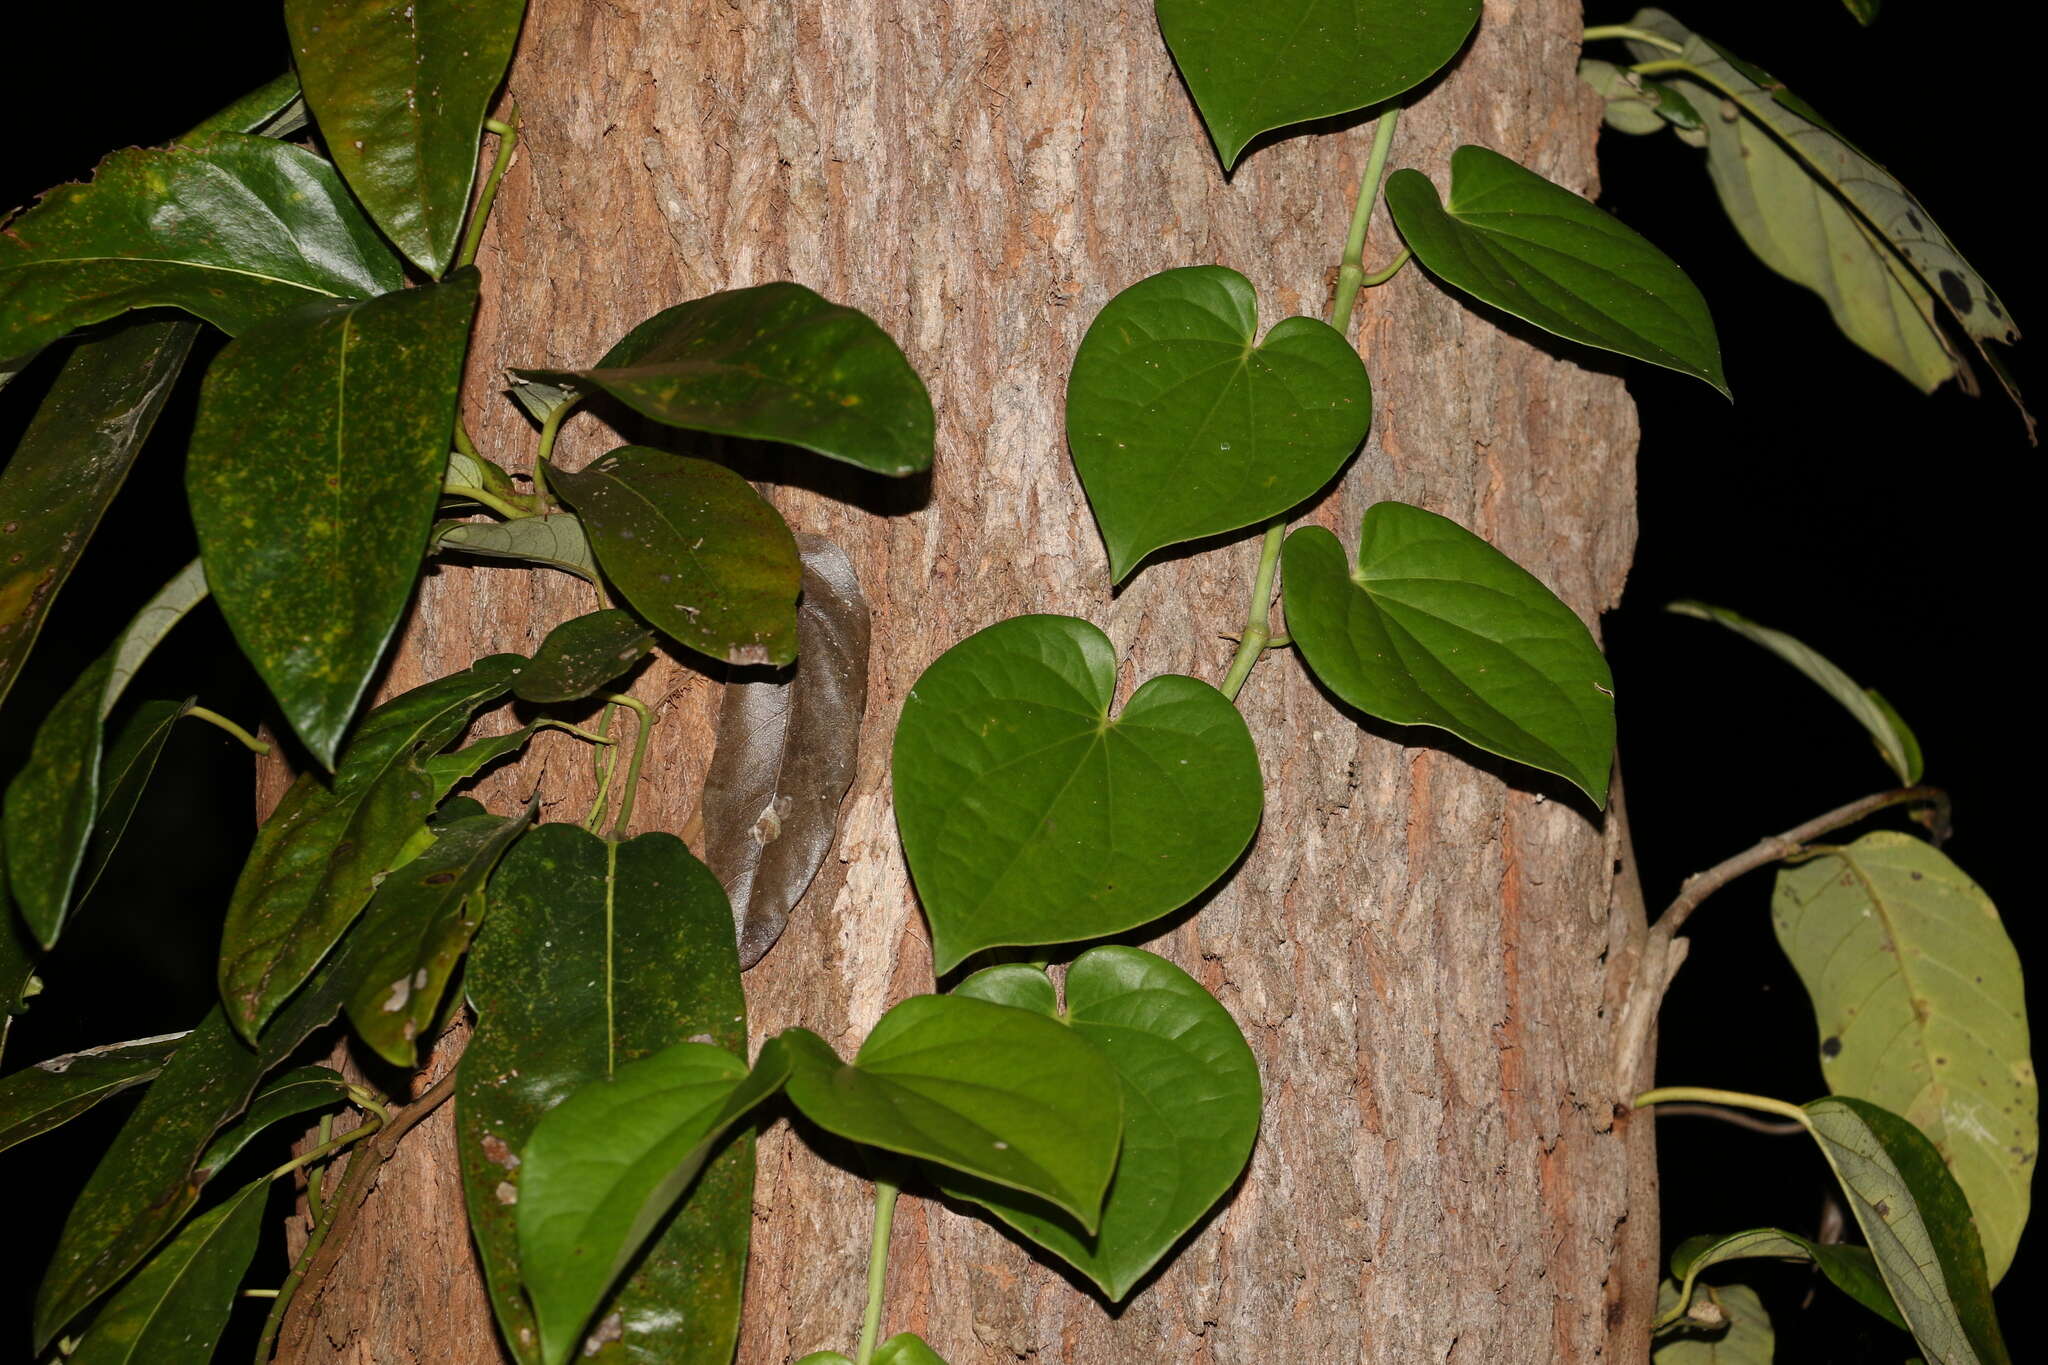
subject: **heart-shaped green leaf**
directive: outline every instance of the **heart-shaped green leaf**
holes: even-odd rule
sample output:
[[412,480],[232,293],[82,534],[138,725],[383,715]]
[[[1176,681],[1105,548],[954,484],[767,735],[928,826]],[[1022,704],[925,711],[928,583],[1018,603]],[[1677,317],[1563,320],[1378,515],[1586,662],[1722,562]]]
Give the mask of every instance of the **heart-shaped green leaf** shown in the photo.
[[1118,1161],[1095,1236],[1090,1236],[1047,1205],[989,1185],[940,1176],[941,1189],[984,1205],[1017,1231],[1066,1260],[1100,1287],[1109,1300],[1119,1303],[1235,1183],[1249,1158],[1260,1123],[1261,1090],[1256,1061],[1231,1016],[1203,987],[1174,964],[1139,949],[1115,946],[1091,949],[1074,962],[1065,979],[1066,1009],[1057,1015],[1050,982],[1043,971],[1022,964],[993,967],[968,978],[953,993],[1053,1014],[1096,1048],[1117,1072],[1124,1094],[1124,1126]]
[[1659,1322],[1675,1322],[1686,1314],[1700,1273],[1718,1264],[1741,1259],[1803,1260],[1817,1265],[1840,1290],[1902,1330],[1906,1327],[1867,1247],[1820,1243],[1777,1228],[1757,1228],[1717,1237],[1705,1236],[1691,1238],[1674,1250],[1671,1259],[1672,1273],[1680,1278],[1674,1302],[1660,1311]]
[[173,1034],[92,1048],[40,1062],[0,1079],[0,1151],[53,1129],[126,1089],[153,1081],[186,1035]]
[[1990,1280],[1995,1285],[2010,1265],[2027,1218],[2039,1142],[2038,1103],[2019,957],[1989,897],[1941,851],[1909,835],[1882,830],[1778,872],[1772,919],[1780,942],[1813,1000],[1819,1030],[1821,1070],[1831,1093],[1861,1098],[1901,1114],[1935,1142],[1976,1215]]
[[1093,1233],[1119,1149],[1124,1104],[1119,1076],[1095,1048],[1071,1029],[1039,1013],[969,998],[928,995],[903,1000],[880,1019],[851,1064],[843,1064],[826,1041],[799,1027],[779,1035],[790,1056],[789,1097],[806,1118],[839,1137],[929,1162],[1049,1201]]
[[1429,78],[1456,54],[1480,17],[1480,0],[1352,0],[1335,5],[1319,0],[1156,0],[1161,29],[1227,170],[1257,134],[1314,119],[1351,112],[1398,96]]
[[1101,630],[1076,618],[1036,614],[1003,621],[956,644],[924,671],[907,696],[892,751],[895,807],[905,853],[932,931],[934,970],[941,975],[984,947],[1075,942],[1121,932],[1176,910],[1215,883],[1249,844],[1259,822],[1264,791],[1256,751],[1243,719],[1219,691],[1196,679],[1172,675],[1147,680],[1113,720],[1109,713],[1116,687],[1116,653]]
[[1113,580],[1121,580],[1148,554],[1162,547],[1266,521],[1305,500],[1331,479],[1363,441],[1371,420],[1371,390],[1364,364],[1344,337],[1324,322],[1302,316],[1285,319],[1255,347],[1257,312],[1253,288],[1243,276],[1220,266],[1168,269],[1122,291],[1096,316],[1077,353],[1068,384],[1067,433],[1072,455],[1107,547]]
[[197,1365],[211,1360],[262,1233],[270,1180],[260,1178],[191,1222],[110,1300],[66,1359],[76,1365]]
[[542,1117],[524,1149],[517,1218],[521,1274],[535,1313],[547,1365],[565,1365],[606,1293],[699,1173],[731,1126],[780,1089],[790,1072],[786,1049],[771,1039],[751,1072],[734,1054],[708,1044],[685,1041],[586,1083]]
[[136,308],[177,306],[235,335],[313,300],[372,297],[404,287],[403,269],[354,204],[329,163],[296,146],[261,137],[217,132],[161,148],[120,150],[103,161],[90,182],[55,188],[0,232],[0,363],[22,359],[75,328]]
[[513,694],[522,700],[538,703],[558,703],[584,699],[631,668],[652,650],[655,635],[628,612],[605,608],[564,622],[553,628],[528,663],[523,666],[513,682]]
[[195,422],[187,466],[187,490],[210,580],[238,642],[309,749],[328,766],[411,596],[438,501],[479,277],[463,270],[441,285],[402,291],[365,302],[312,308],[263,326],[230,344],[210,367]]
[[1442,728],[1489,752],[1565,777],[1604,808],[1615,735],[1611,673],[1584,622],[1538,580],[1482,539],[1442,516],[1390,500],[1370,507],[1363,518],[1358,566],[1352,571],[1336,536],[1319,527],[1304,527],[1288,537],[1283,559],[1287,629],[1316,677],[1346,702],[1383,721]]
[[432,543],[434,552],[468,554],[484,558],[505,559],[542,564],[574,574],[596,585],[600,582],[597,564],[580,520],[571,514],[559,513],[498,522],[442,521],[433,528]]
[[517,370],[519,377],[585,392],[604,391],[656,421],[695,431],[789,444],[886,475],[902,476],[931,466],[935,423],[927,390],[894,341],[863,312],[829,302],[802,285],[779,282],[715,294],[668,309],[636,327],[589,370]]
[[741,477],[723,465],[640,446],[619,447],[576,473],[550,471],[550,484],[577,508],[605,575],[638,612],[680,643],[717,660],[739,664],[788,664],[796,655],[796,606],[802,571],[794,539],[777,511]]
[[1696,376],[1727,394],[1715,329],[1704,298],[1678,266],[1639,234],[1581,197],[1487,148],[1466,145],[1453,152],[1449,200],[1441,202],[1430,180],[1417,170],[1398,170],[1385,182],[1385,199],[1400,231],[1419,261],[1443,283],[1564,338]]
[[[471,955],[464,980],[479,1022],[461,1062],[456,1103],[463,1181],[472,1232],[504,1340],[520,1362],[553,1360],[586,1343],[594,1360],[730,1361],[734,1349],[751,1217],[753,1143],[744,1131],[707,1164],[673,1218],[645,1248],[630,1276],[586,1316],[598,1319],[587,1341],[579,1338],[587,1305],[560,1310],[587,1281],[577,1265],[523,1266],[519,1228],[529,1145],[544,1114],[566,1097],[649,1056],[690,1040],[734,1052],[745,1045],[746,1025],[729,908],[713,876],[670,834],[652,834],[610,843],[569,824],[546,824],[515,843],[489,884],[490,914]],[[548,1319],[537,1322],[522,1279],[548,1299]]]
[[526,0],[462,0],[462,4],[415,0],[401,10],[382,0],[286,0],[284,12],[297,71],[328,151],[360,200],[393,243],[431,276],[439,277],[452,263],[475,176],[479,137],[490,99],[506,72]]
[[[916,1335],[906,1332],[892,1336],[877,1346],[873,1358],[873,1365],[946,1365],[945,1361]],[[810,1353],[799,1360],[796,1365],[853,1365],[853,1361],[842,1353],[828,1351]]]
[[[1702,1287],[1703,1308],[1711,1306],[1710,1321],[1689,1320],[1654,1342],[1650,1365],[1773,1365],[1776,1339],[1768,1314],[1755,1290],[1743,1283]],[[1669,1280],[1660,1285],[1658,1300],[1660,1315],[1670,1312],[1677,1301],[1677,1290]]]

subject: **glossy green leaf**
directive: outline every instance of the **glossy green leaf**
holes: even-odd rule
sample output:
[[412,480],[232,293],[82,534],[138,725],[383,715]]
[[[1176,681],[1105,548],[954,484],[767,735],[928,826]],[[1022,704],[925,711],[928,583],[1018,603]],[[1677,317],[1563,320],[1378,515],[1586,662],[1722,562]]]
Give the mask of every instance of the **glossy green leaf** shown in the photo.
[[324,144],[351,188],[392,242],[431,276],[440,277],[453,261],[475,178],[479,139],[488,105],[506,71],[525,7],[524,0],[411,0],[402,9],[384,0],[286,0],[284,12],[295,64]]
[[1399,96],[1431,77],[1458,53],[1480,16],[1479,0],[1354,0],[1335,6],[1316,0],[1264,0],[1256,5],[1234,0],[1156,0],[1160,27],[1227,170],[1258,134],[1319,118],[1348,113]]
[[739,1057],[706,1043],[682,1042],[585,1083],[542,1117],[524,1148],[517,1214],[519,1264],[538,1325],[546,1365],[564,1365],[578,1346],[604,1297],[697,1176],[732,1126],[782,1087],[790,1071],[786,1049],[771,1039],[751,1073]]
[[696,431],[794,445],[883,475],[902,476],[931,466],[935,417],[924,385],[889,335],[860,311],[831,303],[799,284],[779,282],[710,295],[663,311],[636,327],[591,368],[582,370],[527,369],[516,372],[520,378],[584,392],[603,391],[656,421]]
[[1808,1124],[1839,1181],[1894,1300],[1920,1347],[1936,1365],[2009,1365],[2010,1360],[1998,1324],[1971,1207],[1932,1143],[1915,1126],[1888,1110],[1861,1099],[1835,1096],[1805,1104]]
[[1694,601],[1669,603],[1668,611],[1715,622],[1772,652],[1812,681],[1837,702],[1869,732],[1880,753],[1904,785],[1914,785],[1921,781],[1924,767],[1923,756],[1915,734],[1877,692],[1860,686],[1827,658],[1790,635],[1762,626],[1730,610]]
[[1489,752],[1567,778],[1604,808],[1615,737],[1612,676],[1586,624],[1537,579],[1479,537],[1448,519],[1404,503],[1377,502],[1364,515],[1357,568],[1349,566],[1339,540],[1324,528],[1304,527],[1290,535],[1282,552],[1287,628],[1315,677],[1346,702],[1383,721],[1441,728]]
[[509,476],[503,468],[491,460],[457,450],[449,453],[441,490],[444,497],[467,498],[472,501],[482,501],[480,495],[487,495],[518,504],[526,500],[516,491]]
[[270,1181],[261,1178],[192,1221],[106,1304],[67,1359],[73,1365],[206,1365],[214,1359],[214,1351],[260,1240]]
[[1421,263],[1443,283],[1556,335],[1701,378],[1726,394],[1718,340],[1705,300],[1680,268],[1647,240],[1593,204],[1488,148],[1466,145],[1452,153],[1450,195],[1442,202],[1428,177],[1412,169],[1397,170],[1385,183],[1384,197],[1402,235]]
[[1117,652],[1100,629],[1071,617],[1043,615],[1011,618],[959,642],[928,667],[909,691],[893,745],[894,804],[906,857],[932,930],[934,970],[941,975],[988,946],[1069,943],[1121,932],[1170,913],[1203,892],[1228,871],[1257,830],[1264,796],[1257,755],[1244,721],[1218,690],[1195,679],[1174,675],[1148,679],[1113,720],[1109,714],[1116,687]]
[[[1695,1305],[1701,1318],[1689,1320],[1676,1331],[1655,1339],[1651,1354],[1651,1365],[1771,1365],[1775,1355],[1775,1338],[1768,1315],[1755,1291],[1746,1285],[1732,1284],[1723,1286],[1705,1286]],[[1658,1303],[1661,1316],[1676,1303],[1676,1290],[1669,1280],[1660,1285]]]
[[560,703],[588,698],[646,657],[654,646],[654,635],[630,613],[615,609],[603,609],[563,622],[552,629],[528,664],[522,667],[512,686],[515,697],[537,703]]
[[129,1088],[153,1081],[186,1035],[173,1034],[92,1048],[42,1061],[0,1079],[0,1151],[49,1131]]
[[1237,1181],[1249,1159],[1260,1123],[1261,1089],[1256,1060],[1231,1016],[1200,984],[1171,962],[1139,949],[1118,946],[1093,949],[1075,961],[1065,978],[1066,1009],[1056,1013],[1046,973],[1023,964],[993,967],[968,978],[953,993],[1053,1014],[1096,1048],[1117,1073],[1124,1092],[1124,1123],[1117,1166],[1094,1237],[1048,1206],[995,1187],[939,1176],[941,1189],[987,1207],[1016,1231],[1058,1255],[1094,1282],[1111,1301],[1120,1303]]
[[[715,878],[670,834],[650,834],[620,843],[606,842],[566,823],[535,828],[514,846],[489,884],[490,911],[464,977],[479,1023],[461,1062],[457,1107],[462,1169],[470,1222],[503,1337],[521,1363],[543,1359],[539,1327],[523,1291],[517,1224],[529,1142],[544,1113],[583,1086],[686,1040],[735,1051],[745,1046],[745,1020],[729,910]],[[705,1168],[683,1204],[616,1294],[599,1307],[586,1346],[600,1365],[632,1360],[728,1365],[734,1348],[751,1213],[752,1139],[742,1132]]]
[[644,447],[628,446],[613,450],[574,474],[550,470],[549,482],[579,513],[605,575],[640,615],[682,644],[713,659],[739,664],[786,664],[796,656],[796,603],[802,571],[792,534],[776,510],[739,475],[719,464]]
[[215,112],[184,136],[190,138],[220,132],[252,134],[273,138],[286,138],[306,125],[307,117],[296,73],[286,71]]
[[508,693],[521,656],[495,655],[394,698],[369,714],[344,752],[330,783],[314,772],[300,776],[258,833],[228,906],[220,965],[221,996],[243,1036],[252,1036],[313,970],[367,903],[377,883],[398,864],[399,855],[461,772],[429,773],[422,763],[465,730],[474,711]]
[[1364,440],[1371,418],[1371,385],[1359,355],[1338,331],[1317,319],[1295,316],[1279,322],[1256,346],[1257,305],[1252,285],[1241,275],[1220,266],[1166,270],[1127,288],[1106,304],[1081,342],[1068,383],[1066,430],[1073,458],[1108,550],[1112,579],[1121,581],[1146,555],[1166,546],[1263,522],[1305,501],[1333,477]]
[[8,785],[0,818],[4,822],[9,888],[27,924],[45,948],[55,944],[69,910],[99,809],[101,762],[106,718],[138,668],[174,624],[207,595],[207,580],[197,560],[183,569],[142,608],[112,645],[72,683],[42,720],[26,762]]
[[440,285],[302,311],[252,331],[226,348],[211,366],[201,397],[187,464],[187,489],[208,573],[237,641],[282,707],[294,731],[320,761],[329,766],[411,596],[438,501],[479,277],[464,270]]
[[1833,1284],[1865,1307],[1902,1329],[1906,1327],[1867,1247],[1822,1243],[1777,1228],[1757,1228],[1718,1237],[1691,1238],[1672,1253],[1671,1270],[1680,1280],[1675,1300],[1660,1310],[1660,1321],[1675,1321],[1683,1316],[1692,1299],[1699,1274],[1713,1266],[1734,1260],[1763,1259],[1808,1261],[1818,1266]]
[[51,607],[149,435],[187,358],[197,327],[187,322],[137,321],[80,343],[65,363],[12,454],[0,468],[0,643],[0,700],[4,700],[29,655]]
[[1094,1232],[1120,1144],[1124,1103],[1119,1076],[1101,1054],[1075,1031],[1042,1014],[971,998],[929,995],[903,1000],[880,1019],[851,1064],[843,1064],[828,1043],[805,1029],[791,1029],[778,1036],[790,1052],[789,1097],[806,1118],[839,1137],[919,1159],[1046,1200]]
[[402,268],[358,210],[329,163],[294,145],[234,132],[199,135],[165,148],[118,150],[101,163],[90,182],[57,187],[0,231],[0,363],[24,358],[73,329],[138,307],[177,306],[235,335],[314,300],[371,297],[404,287]]
[[255,1094],[243,1116],[212,1138],[194,1172],[194,1184],[210,1181],[246,1150],[252,1141],[285,1120],[336,1107],[349,1099],[350,1084],[337,1072],[325,1066],[312,1065],[295,1068],[270,1080]]
[[499,522],[443,521],[436,524],[432,534],[433,552],[443,554],[453,553],[542,564],[572,573],[595,585],[600,582],[596,561],[579,518],[569,514],[551,514]]
[[1902,833],[1878,831],[1778,873],[1772,919],[1780,943],[1814,1001],[1822,1072],[1831,1093],[1858,1097],[1901,1114],[1934,1141],[1974,1210],[1992,1284],[2004,1276],[2027,1220],[2039,1141],[2037,1084],[2031,1059],[2020,960],[1991,900],[1953,862],[1931,845]]
[[484,909],[477,891],[512,842],[526,829],[532,810],[508,817],[481,815],[436,823],[437,839],[431,847],[384,878],[372,898],[355,933],[366,958],[360,985],[345,1005],[357,1035],[386,1060],[403,1067],[416,1066],[416,1039],[428,1033],[445,988],[482,921]]

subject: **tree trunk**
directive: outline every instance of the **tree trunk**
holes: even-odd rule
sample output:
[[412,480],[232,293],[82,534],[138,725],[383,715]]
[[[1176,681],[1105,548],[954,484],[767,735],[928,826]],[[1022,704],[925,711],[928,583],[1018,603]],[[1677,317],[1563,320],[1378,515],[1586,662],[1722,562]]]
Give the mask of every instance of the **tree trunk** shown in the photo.
[[[779,945],[747,979],[754,1037],[804,1024],[850,1052],[890,1002],[932,988],[927,937],[893,828],[887,752],[906,687],[949,644],[1013,613],[1068,612],[1103,624],[1122,653],[1124,691],[1164,671],[1221,679],[1259,550],[1251,532],[1162,559],[1116,594],[1061,433],[1063,382],[1084,328],[1112,293],[1167,266],[1226,263],[1255,282],[1266,323],[1325,312],[1370,133],[1356,118],[1263,147],[1224,178],[1143,0],[829,0],[799,5],[723,0],[534,0],[510,82],[525,132],[479,258],[487,283],[465,412],[485,451],[523,467],[532,431],[500,393],[505,365],[587,363],[652,311],[718,289],[791,278],[871,314],[898,339],[931,388],[940,424],[932,478],[895,483],[779,451],[737,456],[795,526],[848,549],[876,612],[869,714],[837,849]],[[1060,1363],[1639,1360],[1645,1355],[1657,1236],[1648,1125],[1618,1117],[1612,981],[1629,968],[1641,922],[1620,818],[1441,736],[1363,721],[1322,694],[1288,651],[1258,667],[1241,698],[1268,781],[1264,829],[1233,881],[1146,941],[1201,978],[1246,1030],[1266,1081],[1265,1126],[1246,1181],[1161,1275],[1115,1312],[978,1219],[919,1197],[898,1212],[885,1326],[918,1331],[954,1365],[1036,1358]],[[1457,518],[1533,570],[1590,620],[1617,601],[1633,547],[1634,414],[1618,380],[1453,300],[1412,268],[1362,300],[1359,333],[1379,408],[1369,445],[1309,516],[1354,543],[1359,515],[1376,499],[1401,498]],[[461,1219],[450,1124],[420,1128],[388,1169],[338,1274],[296,1309],[294,1360],[488,1359],[474,1268],[445,1229]],[[1394,157],[1439,179],[1460,142],[1490,145],[1572,189],[1590,190],[1598,105],[1574,81],[1580,12],[1571,0],[1498,0],[1463,57],[1403,115]],[[743,1365],[850,1347],[860,1315],[870,1205],[864,1185],[778,1122],[762,1139]],[[559,573],[440,567],[426,581],[391,687],[461,667],[483,650],[531,648],[552,622],[595,605],[588,587]],[[663,660],[635,688],[662,716],[639,828],[684,828],[710,758],[717,677]],[[587,758],[565,741],[484,787],[506,809],[537,780],[570,819],[588,797]],[[570,424],[559,452],[573,466],[617,443],[590,415]],[[1367,264],[1395,250],[1382,211]]]

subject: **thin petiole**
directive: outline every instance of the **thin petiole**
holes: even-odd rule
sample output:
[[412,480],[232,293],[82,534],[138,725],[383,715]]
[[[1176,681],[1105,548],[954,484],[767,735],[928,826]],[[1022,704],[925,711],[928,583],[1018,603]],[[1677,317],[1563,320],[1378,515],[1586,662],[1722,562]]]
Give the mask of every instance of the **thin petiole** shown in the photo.
[[311,1149],[267,1173],[263,1178],[267,1181],[281,1178],[309,1165],[324,1160],[350,1145],[375,1134],[383,1125],[383,1119],[371,1116],[358,1126]]
[[252,752],[259,755],[268,755],[271,751],[270,745],[256,738],[235,722],[205,707],[194,704],[187,709],[186,714],[194,718],[215,726],[231,736]]
[[1360,280],[1361,288],[1377,287],[1391,280],[1408,262],[1412,257],[1412,250],[1404,245],[1394,260],[1387,266],[1380,270],[1364,276]]
[[624,706],[635,712],[638,721],[632,756],[627,770],[618,813],[613,828],[615,836],[627,830],[634,807],[638,783],[649,741],[653,718],[645,704],[625,694],[601,694],[603,700]]
[[1605,25],[1586,28],[1582,34],[1582,41],[1587,43],[1610,39],[1639,41],[1673,53],[1683,51],[1683,45],[1655,32],[1625,25]]
[[1269,629],[1269,614],[1274,580],[1286,531],[1286,519],[1282,517],[1271,521],[1266,529],[1245,628],[1240,638],[1239,647],[1220,690],[1234,703],[1255,662],[1274,641]]
[[1777,1099],[1740,1092],[1698,1087],[1663,1087],[1641,1093],[1632,1100],[1632,1108],[1642,1108],[1668,1101],[1688,1101],[1723,1105],[1778,1115],[1796,1122],[1806,1128],[1810,1128],[1810,1122],[1804,1110],[1798,1106]]
[[899,1193],[898,1186],[887,1181],[876,1181],[876,1196],[867,1279],[867,1299],[855,1365],[871,1365],[877,1343],[886,1281],[888,1254],[895,1207]]
[[604,734],[587,730],[565,721],[543,717],[533,722],[535,728],[545,728],[558,730],[575,736],[593,744],[601,746],[611,746],[617,742]]
[[546,473],[560,427],[581,402],[582,395],[574,395],[555,408],[543,422],[534,461],[533,478],[537,503],[543,513],[556,500],[548,483]]
[[[595,753],[597,784],[596,797],[583,825],[588,832],[595,834],[608,803],[609,790],[617,767],[617,747],[610,744]],[[615,703],[606,707],[601,725],[601,734],[609,739],[613,720],[619,708]]]
[[457,267],[469,266],[473,263],[502,178],[509,166],[518,141],[516,105],[508,100],[506,120],[486,119],[484,127],[499,137],[499,143],[495,159],[474,209],[456,261]]
[[1692,63],[1681,59],[1661,59],[1634,64],[1627,68],[1631,73],[1639,75],[1653,75],[1679,73],[1697,75],[1701,74]]
[[510,521],[531,517],[534,512],[513,505],[486,490],[464,485],[444,485],[442,491],[444,495],[476,503]]

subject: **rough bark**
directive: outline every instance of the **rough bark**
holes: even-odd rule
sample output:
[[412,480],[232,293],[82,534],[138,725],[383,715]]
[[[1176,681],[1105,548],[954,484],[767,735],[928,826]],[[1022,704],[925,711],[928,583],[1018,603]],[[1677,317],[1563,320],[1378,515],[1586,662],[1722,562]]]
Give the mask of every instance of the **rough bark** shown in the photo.
[[[1125,690],[1162,671],[1220,679],[1245,610],[1257,536],[1230,537],[1154,563],[1116,594],[1061,436],[1064,377],[1084,327],[1111,293],[1160,268],[1214,262],[1240,268],[1260,290],[1265,320],[1324,311],[1370,135],[1360,119],[1262,147],[1224,178],[1142,0],[826,0],[801,6],[728,0],[534,0],[510,83],[526,133],[479,258],[488,280],[465,410],[484,450],[523,463],[532,432],[497,391],[503,365],[587,363],[647,313],[712,290],[790,277],[876,316],[928,380],[940,419],[931,480],[896,484],[776,452],[730,451],[799,528],[847,547],[877,613],[864,753],[835,858],[748,985],[754,1035],[805,1024],[849,1052],[890,1002],[931,987],[927,939],[893,831],[886,753],[904,690],[944,647],[1008,614],[1065,611],[1102,623],[1123,653]],[[1241,703],[1261,749],[1269,794],[1261,838],[1230,885],[1146,941],[1203,979],[1246,1029],[1266,1078],[1265,1130],[1243,1187],[1155,1282],[1114,1312],[980,1221],[919,1197],[898,1211],[887,1327],[918,1330],[950,1362],[1641,1360],[1656,1238],[1647,1124],[1616,1123],[1611,986],[1641,928],[1620,825],[1554,785],[1443,740],[1344,713],[1281,651],[1254,672]],[[1369,446],[1309,515],[1351,542],[1370,502],[1400,497],[1457,518],[1530,567],[1589,619],[1617,602],[1632,549],[1634,416],[1617,377],[1450,299],[1413,268],[1363,299],[1359,332],[1379,407]],[[297,1360],[481,1360],[472,1267],[434,1227],[458,1221],[449,1134],[425,1127],[392,1164],[360,1247],[315,1301]],[[1459,142],[1487,144],[1575,190],[1590,188],[1597,107],[1574,84],[1579,8],[1568,0],[1498,0],[1465,55],[1403,114],[1394,161],[1441,173]],[[747,1328],[737,1358],[756,1365],[853,1344],[870,1211],[863,1185],[779,1121],[762,1140]],[[391,686],[461,667],[480,650],[531,647],[553,621],[593,605],[588,587],[551,572],[440,568],[425,583]],[[717,677],[663,660],[635,688],[662,713],[640,828],[684,828],[709,759]],[[499,803],[543,780],[550,799],[587,800],[587,758],[565,743],[482,792]],[[572,465],[601,452],[613,436],[582,416],[560,446]],[[452,1319],[422,1325],[423,1284]],[[1368,258],[1386,259],[1394,239],[1382,216]]]

